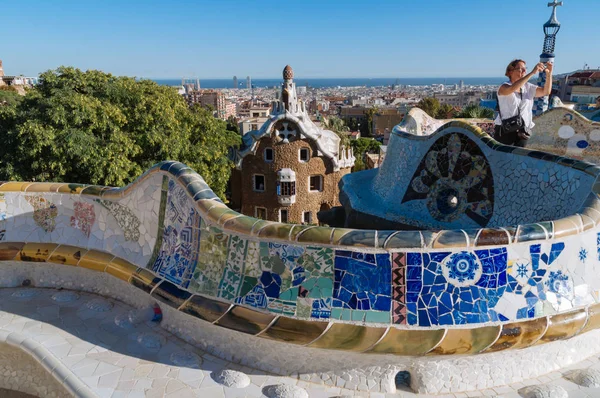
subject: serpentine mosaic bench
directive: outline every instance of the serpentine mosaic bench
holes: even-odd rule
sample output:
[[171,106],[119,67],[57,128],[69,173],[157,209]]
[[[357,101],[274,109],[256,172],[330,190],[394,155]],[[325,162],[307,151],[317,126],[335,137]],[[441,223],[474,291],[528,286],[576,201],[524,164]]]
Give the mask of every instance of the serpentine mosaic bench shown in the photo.
[[[408,175],[390,166],[390,201],[420,203],[419,231],[360,230],[274,223],[244,216],[228,208],[193,170],[178,162],[161,162],[124,189],[59,183],[6,182],[0,186],[0,261],[61,264],[56,272],[67,272],[74,267],[107,274],[155,298],[163,307],[165,327],[219,355],[257,368],[346,388],[368,387],[371,391],[395,391],[394,376],[399,371],[410,371],[412,388],[419,392],[439,393],[487,388],[540,375],[600,351],[596,330],[600,325],[599,287],[600,203],[597,196],[598,166],[544,153],[500,146],[475,126],[452,121],[428,136],[416,137],[396,129],[386,159],[413,163]],[[433,150],[451,162],[469,157],[473,166],[464,164],[458,186],[467,191],[465,199],[459,195],[460,217],[453,218],[442,202],[429,200],[436,174],[449,172],[435,168]],[[540,356],[535,368],[526,365],[531,355]],[[439,220],[423,222],[426,210]],[[480,354],[465,362],[458,354]],[[370,172],[350,174],[362,181]],[[481,368],[475,380],[464,375]],[[471,189],[481,190],[473,202]],[[567,347],[572,356],[566,359],[562,353]]]

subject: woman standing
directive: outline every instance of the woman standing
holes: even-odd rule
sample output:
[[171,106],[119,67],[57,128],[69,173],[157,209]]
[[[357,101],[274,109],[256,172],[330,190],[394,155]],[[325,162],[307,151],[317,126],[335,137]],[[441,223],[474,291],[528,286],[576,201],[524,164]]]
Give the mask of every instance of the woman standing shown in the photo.
[[[533,120],[533,108],[534,98],[548,96],[552,88],[552,77],[553,63],[538,63],[530,73],[528,73],[525,61],[518,59],[513,61],[507,66],[505,74],[510,81],[502,84],[498,90],[498,96],[499,114],[495,121],[495,139],[501,143],[520,147],[524,147],[534,125]],[[542,88],[527,82],[534,76],[543,70],[546,74],[546,85]]]

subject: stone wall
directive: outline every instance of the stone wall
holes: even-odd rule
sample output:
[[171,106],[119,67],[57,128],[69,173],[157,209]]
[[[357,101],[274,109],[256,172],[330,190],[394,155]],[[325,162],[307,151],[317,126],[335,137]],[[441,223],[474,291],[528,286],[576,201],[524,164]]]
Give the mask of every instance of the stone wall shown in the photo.
[[[262,138],[259,142],[255,155],[248,155],[243,160],[241,174],[241,182],[239,186],[232,185],[232,191],[241,193],[241,213],[250,216],[255,216],[255,207],[265,207],[267,211],[267,220],[278,221],[280,209],[288,209],[288,223],[303,224],[303,212],[308,211],[312,213],[312,223],[317,224],[317,213],[321,210],[323,205],[329,208],[339,205],[339,192],[338,183],[342,176],[350,172],[350,168],[344,168],[334,172],[331,160],[320,154],[318,149],[314,142],[304,139],[295,139],[288,143],[284,143],[280,140],[271,136]],[[284,206],[279,203],[277,192],[277,171],[283,168],[290,168],[296,173],[296,198],[295,203],[289,206]],[[323,179],[323,189],[319,192],[309,192],[309,178],[314,175],[321,175]],[[253,185],[253,178],[255,174],[265,175],[265,192],[255,192]],[[309,148],[310,158],[308,162],[299,162],[299,152],[301,148]],[[264,160],[264,148],[272,148],[274,153],[274,159],[271,163]]]

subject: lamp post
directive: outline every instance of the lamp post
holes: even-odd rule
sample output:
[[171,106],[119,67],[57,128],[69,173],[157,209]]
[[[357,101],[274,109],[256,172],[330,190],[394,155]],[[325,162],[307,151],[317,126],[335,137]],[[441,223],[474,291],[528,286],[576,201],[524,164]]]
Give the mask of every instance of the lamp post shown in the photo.
[[[553,7],[552,13],[550,19],[545,23],[543,27],[545,35],[543,50],[542,54],[540,56],[540,62],[546,63],[549,62],[554,62],[555,56],[554,52],[555,50],[556,36],[561,26],[556,17],[556,8],[563,5],[562,1],[553,0],[553,3],[548,3],[548,7]],[[533,112],[534,116],[540,115],[548,109],[548,97],[538,97],[534,103]],[[539,74],[537,83],[538,87],[544,87],[546,82],[546,73],[542,70]]]

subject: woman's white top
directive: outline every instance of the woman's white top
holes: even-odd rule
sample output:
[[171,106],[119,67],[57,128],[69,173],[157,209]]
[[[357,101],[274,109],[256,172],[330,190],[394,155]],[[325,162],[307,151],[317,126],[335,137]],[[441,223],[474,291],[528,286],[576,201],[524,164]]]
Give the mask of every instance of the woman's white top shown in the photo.
[[[522,100],[518,91],[508,95],[500,95],[498,92],[498,100],[500,112],[502,116],[502,119],[508,119],[519,114],[519,109],[527,130],[531,131],[535,125],[532,120],[533,118],[533,107],[537,86],[530,83],[526,83],[522,88]],[[502,125],[501,119],[499,114],[495,120],[495,125]],[[504,84],[512,85],[509,81]]]

